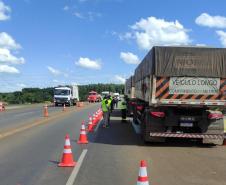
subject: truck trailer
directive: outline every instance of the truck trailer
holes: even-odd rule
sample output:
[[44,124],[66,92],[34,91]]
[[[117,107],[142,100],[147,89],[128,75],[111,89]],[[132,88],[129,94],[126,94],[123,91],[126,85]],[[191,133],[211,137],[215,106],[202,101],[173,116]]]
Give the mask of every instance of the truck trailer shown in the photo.
[[134,110],[134,122],[140,124],[144,141],[155,142],[163,142],[168,138],[184,138],[199,139],[204,143],[222,145],[224,138],[224,127],[222,110],[226,107],[226,49],[222,48],[180,47],[162,47],[154,46],[148,53],[143,60],[135,70],[134,79],[135,99],[128,106]]

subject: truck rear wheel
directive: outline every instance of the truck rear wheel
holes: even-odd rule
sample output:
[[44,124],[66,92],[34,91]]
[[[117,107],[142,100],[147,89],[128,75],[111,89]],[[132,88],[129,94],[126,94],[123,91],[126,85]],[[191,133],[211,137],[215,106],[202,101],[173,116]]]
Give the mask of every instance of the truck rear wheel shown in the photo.
[[[205,133],[210,134],[216,134],[223,135],[224,133],[224,119],[220,119],[216,120],[212,120],[209,124],[207,129]],[[202,139],[202,141],[203,144],[208,144],[221,145],[223,144],[224,138],[220,139],[214,139],[206,138]]]
[[165,130],[163,123],[160,123],[158,122],[150,116],[150,110],[145,110],[144,115],[142,122],[142,134],[144,142],[154,142],[152,143],[159,142],[157,143],[161,142],[165,142],[166,138],[162,137],[151,137],[150,134],[152,132],[164,132]]

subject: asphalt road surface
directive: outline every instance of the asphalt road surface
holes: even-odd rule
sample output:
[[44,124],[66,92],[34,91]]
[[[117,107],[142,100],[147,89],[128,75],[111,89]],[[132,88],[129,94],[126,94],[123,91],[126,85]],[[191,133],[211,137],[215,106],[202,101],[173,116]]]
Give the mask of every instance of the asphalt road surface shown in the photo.
[[[25,124],[25,123],[32,122],[33,122],[43,117],[43,108],[44,104],[35,104],[37,105],[18,106],[12,109],[10,108],[8,109],[7,107],[6,111],[0,112],[0,133],[15,127],[18,127]],[[54,114],[52,113],[60,112],[62,111],[62,107],[57,107],[49,106],[48,109],[49,115]]]
[[150,184],[155,185],[224,185],[226,181],[226,147],[220,146],[216,146],[202,145],[195,142],[184,140],[173,140],[163,144],[144,144],[141,139],[140,135],[136,134],[133,127],[130,122],[121,124],[119,112],[115,111],[112,115],[110,128],[105,129],[101,127],[97,128],[94,133],[88,134],[89,141],[89,145],[77,145],[76,142],[79,136],[80,123],[88,118],[88,113],[93,113],[100,105],[94,104],[81,109],[75,109],[67,113],[61,113],[60,116],[51,119],[44,124],[38,125],[23,131],[4,138],[0,140],[0,185],[65,185],[73,172],[73,168],[61,168],[57,167],[60,158],[62,153],[64,142],[64,137],[67,132],[70,135],[73,154],[76,161],[80,158],[81,154],[84,149],[88,149],[77,175],[72,184],[77,185],[127,185],[136,184],[138,173],[140,160],[145,159],[148,164],[148,173]]

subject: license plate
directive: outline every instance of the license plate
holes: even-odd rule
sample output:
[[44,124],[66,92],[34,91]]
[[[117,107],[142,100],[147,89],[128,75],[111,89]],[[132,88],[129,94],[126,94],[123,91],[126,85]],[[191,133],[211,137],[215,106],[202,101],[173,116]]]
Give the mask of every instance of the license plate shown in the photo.
[[181,125],[179,126],[184,127],[193,127],[193,123],[189,123],[183,122],[179,124]]

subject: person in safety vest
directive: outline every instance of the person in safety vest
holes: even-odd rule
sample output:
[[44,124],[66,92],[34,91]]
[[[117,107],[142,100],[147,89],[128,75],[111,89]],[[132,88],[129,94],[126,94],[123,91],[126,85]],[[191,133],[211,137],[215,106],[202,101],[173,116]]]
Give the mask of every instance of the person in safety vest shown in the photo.
[[124,97],[120,103],[119,101],[119,109],[121,109],[121,114],[122,122],[126,122],[127,110],[127,108],[125,99]]
[[111,101],[109,96],[105,96],[103,100],[102,101],[102,108],[104,121],[103,126],[104,128],[108,128],[109,127],[110,115],[110,111]]

